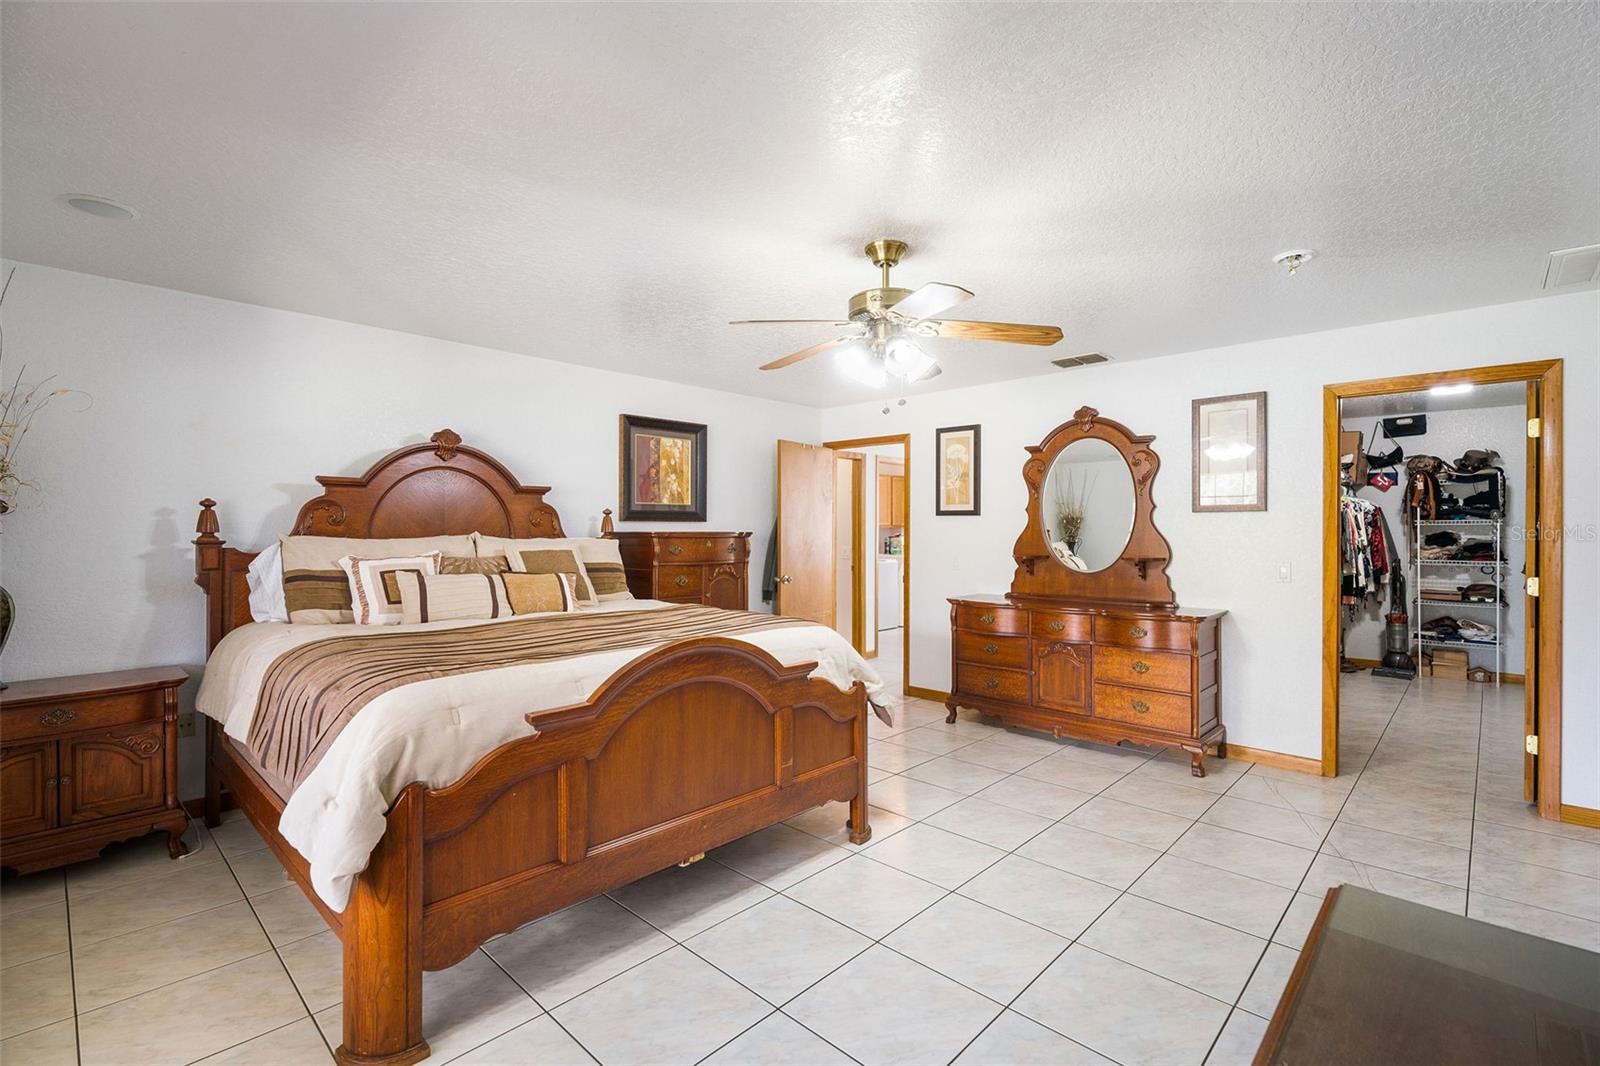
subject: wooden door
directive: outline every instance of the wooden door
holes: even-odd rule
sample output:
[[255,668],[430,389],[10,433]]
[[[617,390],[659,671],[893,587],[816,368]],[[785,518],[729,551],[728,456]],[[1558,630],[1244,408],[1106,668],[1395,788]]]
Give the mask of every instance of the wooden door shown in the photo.
[[905,526],[906,503],[906,478],[902,476],[891,477],[891,496],[892,526],[901,527]]
[[1054,641],[1050,642],[1036,641],[1034,655],[1034,702],[1042,707],[1077,714],[1089,714],[1090,708],[1092,649],[1090,645]]
[[782,440],[778,441],[778,553],[776,614],[804,618],[832,627],[835,619],[834,492],[834,452],[829,448]]
[[10,838],[51,829],[57,824],[56,741],[47,741],[42,743],[24,744],[0,749],[0,835]]
[[145,723],[61,740],[60,769],[61,824],[69,824],[158,807],[164,802],[164,755],[159,723]]

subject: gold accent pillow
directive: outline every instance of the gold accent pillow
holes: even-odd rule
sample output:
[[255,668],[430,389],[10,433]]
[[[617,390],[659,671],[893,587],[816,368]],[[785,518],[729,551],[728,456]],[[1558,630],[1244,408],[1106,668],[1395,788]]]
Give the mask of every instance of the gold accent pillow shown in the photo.
[[504,555],[495,556],[445,556],[441,558],[438,572],[442,575],[494,575],[510,571],[510,563]]
[[583,606],[592,606],[598,604],[575,547],[542,547],[524,548],[509,556],[513,572],[532,574],[562,574],[571,577],[576,603]]
[[507,573],[499,576],[515,615],[545,612],[570,612],[576,609],[576,598],[573,592],[572,574],[555,574]]

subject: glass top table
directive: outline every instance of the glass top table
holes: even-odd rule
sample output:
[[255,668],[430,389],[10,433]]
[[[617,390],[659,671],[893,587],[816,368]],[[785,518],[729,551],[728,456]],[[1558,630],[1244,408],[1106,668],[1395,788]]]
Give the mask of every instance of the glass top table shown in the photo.
[[1600,954],[1347,885],[1330,891],[1255,1058],[1255,1066],[1329,1064],[1422,1064],[1426,1063],[1563,1066],[1600,1064]]

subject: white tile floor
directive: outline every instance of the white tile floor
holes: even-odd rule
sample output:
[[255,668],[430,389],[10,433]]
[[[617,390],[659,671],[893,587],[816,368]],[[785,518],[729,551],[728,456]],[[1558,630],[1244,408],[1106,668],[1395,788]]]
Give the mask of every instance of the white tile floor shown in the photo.
[[[1591,948],[1600,948],[1600,832],[1539,820],[1520,802],[1521,691],[1445,682],[1393,683],[1353,674],[1344,679],[1343,777],[1331,781],[1225,760],[1194,780],[1184,757],[1053,741],[964,718],[946,726],[940,706],[908,700],[894,728],[873,724],[875,839],[863,849],[845,843],[837,804],[752,835],[685,869],[672,869],[531,924],[425,981],[425,1029],[438,1063],[1228,1063],[1249,1061],[1326,887],[1346,881]],[[7,1064],[326,1063],[340,1025],[339,947],[248,825],[235,815],[213,833],[195,829],[196,854],[171,864],[159,840],[115,848],[99,861],[0,885],[0,1056]]]

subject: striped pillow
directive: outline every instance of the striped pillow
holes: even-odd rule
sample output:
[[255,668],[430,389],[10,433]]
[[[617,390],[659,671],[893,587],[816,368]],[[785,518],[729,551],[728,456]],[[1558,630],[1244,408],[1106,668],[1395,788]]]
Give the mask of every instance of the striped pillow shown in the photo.
[[398,581],[399,574],[408,571],[429,575],[436,575],[441,554],[434,552],[425,555],[383,559],[367,559],[351,556],[340,558],[339,565],[348,576],[352,597],[352,610],[355,623],[363,625],[394,625],[402,622],[401,596]]
[[339,565],[339,560],[346,556],[377,559],[419,555],[436,551],[449,556],[474,556],[476,552],[471,536],[451,536],[390,539],[285,535],[279,537],[284,603],[289,621],[296,623],[347,623],[353,621],[353,594],[349,579]]
[[597,604],[587,573],[581,546],[584,541],[580,538],[503,538],[473,533],[478,557],[505,555],[510,561],[512,572],[529,572],[521,562],[523,552],[541,552],[563,551],[571,553],[574,562],[560,567],[561,571],[575,574],[574,584],[577,591],[579,604],[583,606],[592,606]]
[[598,604],[575,547],[539,548],[523,548],[508,556],[514,572],[532,574],[561,574],[571,577],[576,599],[579,605],[590,606]]
[[578,546],[579,556],[597,599],[600,603],[634,598],[628,587],[619,544],[616,540],[601,538],[582,538],[575,541]]
[[504,555],[478,557],[470,556],[442,556],[438,573],[445,575],[485,574],[501,574],[510,570],[510,563]]
[[543,611],[569,611],[573,609],[570,578],[565,575],[479,574],[427,574],[416,571],[397,571],[395,577],[400,596],[402,623],[407,625],[450,620],[494,619]]

